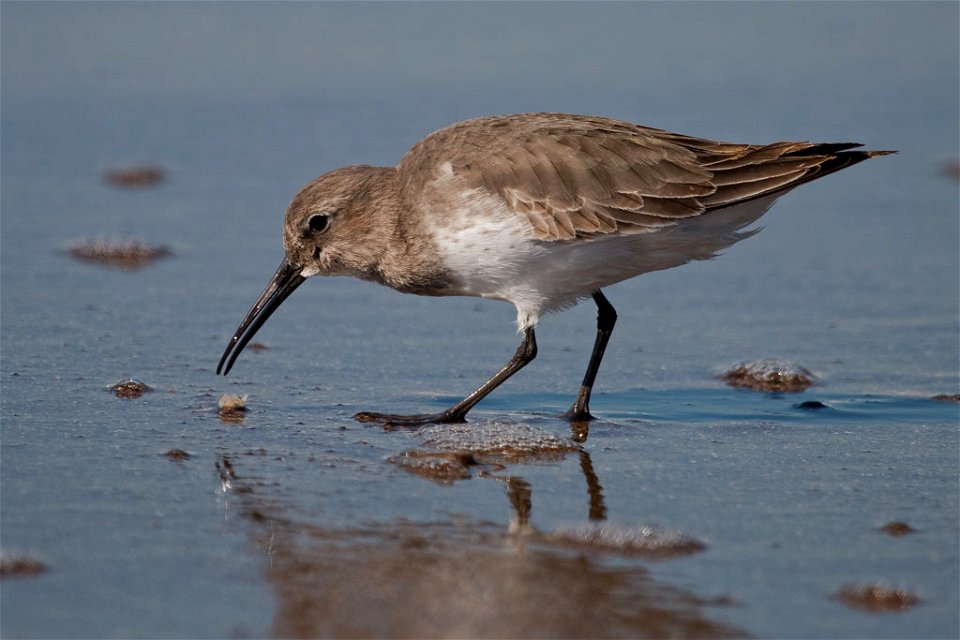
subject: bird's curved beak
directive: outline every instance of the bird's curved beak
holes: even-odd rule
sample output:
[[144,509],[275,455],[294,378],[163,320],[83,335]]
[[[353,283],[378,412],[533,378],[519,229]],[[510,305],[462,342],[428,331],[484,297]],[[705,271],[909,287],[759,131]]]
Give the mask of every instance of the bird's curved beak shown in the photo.
[[291,293],[306,279],[301,273],[302,269],[291,264],[285,257],[271,280],[244,318],[233,335],[218,364],[216,372],[224,375],[228,374],[237,358],[247,344],[270,316]]

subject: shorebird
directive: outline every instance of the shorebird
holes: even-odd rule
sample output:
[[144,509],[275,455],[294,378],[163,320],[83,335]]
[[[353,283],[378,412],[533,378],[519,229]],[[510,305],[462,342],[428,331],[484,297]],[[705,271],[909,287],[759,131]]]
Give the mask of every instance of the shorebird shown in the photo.
[[575,422],[592,419],[589,404],[592,388],[618,314],[601,289],[638,275],[710,258],[757,230],[744,230],[766,212],[776,199],[795,187],[867,159],[895,152],[854,150],[860,143],[777,142],[761,145],[718,142],[600,117],[551,113],[534,113],[470,119],[437,131],[414,145],[395,167],[349,166],[326,173],[303,187],[286,210],[283,232],[285,256],[273,277],[235,332],[216,367],[226,375],[247,343],[284,300],[310,276],[347,275],[377,282],[402,292],[432,296],[474,296],[506,301],[515,305],[521,344],[507,364],[463,400],[438,414],[402,415],[362,412],[353,416],[358,421],[400,424],[459,423],[478,402],[537,356],[535,329],[542,316],[591,296],[597,307],[597,333],[587,369],[567,418]]

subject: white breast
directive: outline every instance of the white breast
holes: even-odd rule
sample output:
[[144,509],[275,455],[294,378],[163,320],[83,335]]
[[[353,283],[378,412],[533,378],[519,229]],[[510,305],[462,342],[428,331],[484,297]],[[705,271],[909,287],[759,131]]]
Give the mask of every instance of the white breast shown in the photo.
[[561,242],[537,241],[526,217],[511,211],[503,199],[482,189],[465,188],[449,170],[430,187],[434,197],[426,199],[432,203],[422,213],[444,264],[458,279],[456,294],[510,301],[516,308],[518,329],[536,325],[543,314],[569,306],[602,288],[643,273],[677,266],[696,259],[706,259],[752,233],[738,231],[753,222],[769,208],[774,197],[684,220],[675,225],[644,233],[624,235],[619,234]]
[[456,199],[448,197],[436,205],[442,210],[425,211],[429,221],[428,228],[439,251],[445,267],[454,274],[457,280],[456,294],[510,301],[517,307],[519,328],[535,325],[547,300],[538,286],[530,282],[526,274],[531,264],[542,261],[548,253],[534,237],[528,221],[508,209],[502,199],[479,189],[443,190],[445,194],[457,193]]

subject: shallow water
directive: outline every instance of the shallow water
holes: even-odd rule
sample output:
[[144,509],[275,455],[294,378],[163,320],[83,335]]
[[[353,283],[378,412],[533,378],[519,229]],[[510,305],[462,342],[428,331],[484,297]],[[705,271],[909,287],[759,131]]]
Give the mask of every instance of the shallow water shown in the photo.
[[[286,5],[2,4],[3,28],[0,550],[42,561],[45,573],[2,579],[2,637],[496,636],[685,637],[956,637],[958,633],[958,405],[930,398],[958,392],[958,194],[941,164],[957,157],[956,4],[677,5]],[[791,192],[763,219],[764,231],[718,259],[625,282],[606,291],[620,318],[598,380],[589,430],[554,418],[571,403],[594,338],[594,310],[587,304],[545,319],[538,332],[539,357],[471,413],[470,429],[391,430],[352,422],[356,411],[418,412],[444,409],[501,366],[517,346],[511,307],[481,300],[416,298],[343,278],[312,281],[297,291],[256,337],[267,348],[245,351],[227,379],[212,373],[226,341],[279,262],[281,210],[298,187],[324,170],[355,162],[390,164],[426,132],[468,116],[529,110],[599,113],[710,137],[758,142],[781,138],[850,139],[901,151]],[[800,395],[728,388],[718,376],[740,362],[769,357],[809,368],[817,383]],[[73,260],[71,243],[98,238],[134,239],[171,248],[173,255],[134,272]],[[847,585],[902,586],[920,599],[914,608],[881,613],[856,609],[831,596]],[[137,164],[161,166],[168,179],[151,189],[123,190],[104,182],[104,171]],[[221,393],[249,394],[239,420],[220,418],[216,402]],[[137,399],[117,398],[107,387],[134,376],[154,389]],[[895,538],[880,528],[899,520],[917,532]]]

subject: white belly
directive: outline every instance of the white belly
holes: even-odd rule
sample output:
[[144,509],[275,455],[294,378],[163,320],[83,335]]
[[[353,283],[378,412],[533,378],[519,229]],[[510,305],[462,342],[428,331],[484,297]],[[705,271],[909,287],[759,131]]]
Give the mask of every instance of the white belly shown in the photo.
[[570,306],[602,288],[643,273],[679,266],[693,260],[706,259],[753,233],[739,231],[761,216],[774,201],[773,197],[683,220],[674,225],[643,233],[615,234],[595,238],[553,242],[537,240],[526,218],[509,210],[502,199],[480,189],[460,190],[461,201],[444,203],[444,211],[425,212],[431,223],[428,227],[446,268],[458,279],[453,293],[508,301],[516,306],[518,330],[536,325],[543,314]]

